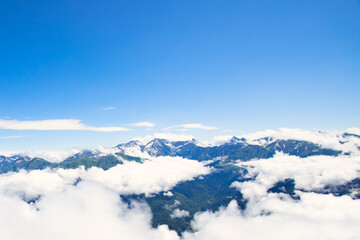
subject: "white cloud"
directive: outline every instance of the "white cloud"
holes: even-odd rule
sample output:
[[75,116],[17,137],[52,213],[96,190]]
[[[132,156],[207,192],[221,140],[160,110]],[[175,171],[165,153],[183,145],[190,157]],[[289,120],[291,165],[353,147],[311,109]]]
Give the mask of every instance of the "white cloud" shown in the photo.
[[190,216],[190,213],[189,212],[185,210],[175,209],[171,215],[169,216],[172,218],[181,218]]
[[196,231],[184,233],[183,240],[209,240],[222,239],[226,240],[239,239],[275,239],[279,240],[286,239],[331,239],[335,240],[342,239],[359,239],[360,233],[358,226],[360,222],[360,202],[348,196],[336,197],[331,194],[321,194],[296,191],[301,200],[295,201],[283,193],[276,194],[267,192],[276,182],[288,178],[294,178],[297,189],[312,190],[320,189],[327,185],[337,185],[345,183],[359,176],[360,168],[360,157],[355,155],[347,156],[315,156],[304,158],[277,153],[274,158],[254,160],[247,162],[240,162],[236,165],[247,169],[249,178],[254,176],[254,180],[242,182],[234,182],[233,186],[239,189],[248,201],[246,211],[240,211],[235,201],[231,202],[228,207],[224,208],[217,212],[197,213],[191,227]]
[[358,128],[354,128],[356,127],[352,128],[348,128],[347,131],[348,132],[354,134],[360,135],[360,129]]
[[130,124],[130,126],[137,127],[154,127],[155,125],[154,123],[148,122],[137,122],[139,123],[134,123]]
[[187,129],[194,129],[211,130],[215,130],[219,128],[215,127],[209,126],[202,125],[204,124],[195,123],[191,123],[189,124],[175,125],[175,126],[164,128],[164,130],[169,130],[174,128]]
[[117,108],[113,107],[106,107],[99,110],[105,111],[114,110]]
[[17,136],[0,136],[0,139],[13,139],[22,138],[25,136],[21,136],[19,135]]
[[58,240],[63,239],[83,239],[92,240],[105,239],[109,240],[122,239],[176,240],[180,239],[174,231],[170,231],[166,226],[160,226],[154,230],[151,226],[151,213],[148,206],[140,203],[133,203],[129,209],[127,204],[123,203],[117,193],[99,184],[92,182],[83,181],[76,186],[68,185],[61,191],[57,190],[44,195],[34,204],[28,204],[15,196],[4,193],[0,193],[0,221],[2,238],[15,240],[28,239],[37,239],[41,240],[50,239]]
[[[180,181],[190,180],[199,175],[209,173],[210,169],[196,161],[179,158],[160,157],[147,160],[143,164],[130,162],[112,168],[106,171],[94,167],[87,170],[83,168],[74,169],[36,170],[28,172],[23,170],[15,173],[0,174],[0,224],[3,238],[16,240],[25,239],[110,239],[141,239],[180,240],[175,231],[170,231],[167,226],[160,226],[155,229],[151,227],[151,210],[146,204],[134,202],[129,206],[121,201],[119,194],[135,194],[144,193],[148,195],[155,193],[167,191]],[[42,196],[34,203],[27,204],[23,199],[27,201],[38,197]],[[83,179],[75,187],[73,183],[79,178]]]
[[293,178],[295,181],[297,189],[313,190],[322,188],[326,185],[339,185],[351,180],[359,176],[360,168],[360,157],[344,156],[332,157],[334,156],[313,156],[305,158],[301,158],[296,156],[291,156],[281,153],[277,153],[273,158],[267,159],[252,160],[252,161],[238,163],[237,166],[244,167],[249,171],[249,176],[256,176],[255,181],[248,181],[240,183],[234,183],[235,187],[239,188],[246,198],[256,199],[264,197],[267,193],[267,189],[271,188],[278,181],[288,178]]
[[189,131],[189,129],[183,128],[178,128],[180,129],[176,129],[176,131],[184,132]]
[[122,165],[118,165],[105,171],[104,169],[94,167],[87,170],[83,168],[72,169],[36,170],[28,172],[22,171],[15,173],[0,174],[0,189],[8,189],[5,191],[21,192],[26,195],[44,194],[53,189],[58,189],[74,182],[76,178],[80,178],[84,180],[97,182],[121,194],[139,194],[144,193],[148,195],[169,190],[179,182],[193,179],[198,176],[210,173],[210,168],[205,167],[203,163],[178,157],[158,157],[147,160],[143,163],[131,162],[126,162]]
[[137,194],[144,193],[148,195],[153,193],[157,193],[163,191],[168,191],[180,181],[190,180],[199,175],[207,174],[211,171],[201,163],[196,161],[184,159],[179,157],[159,157],[143,162],[145,163],[130,162],[126,162],[122,165],[118,165],[106,171],[98,168],[92,168],[85,172],[82,178],[99,182],[116,191],[122,194]]
[[224,240],[245,239],[257,240],[270,239],[282,240],[293,239],[303,239],[312,240],[323,239],[332,240],[359,239],[360,235],[359,225],[360,223],[360,201],[354,200],[347,196],[341,197],[335,197],[332,195],[325,195],[310,193],[301,193],[301,201],[294,201],[279,194],[271,194],[260,201],[249,205],[247,210],[243,213],[239,210],[235,201],[231,202],[228,207],[216,212],[207,212],[198,214],[192,224],[195,231],[194,233],[187,232],[184,236],[183,240],[216,240],[220,239]]
[[50,130],[82,130],[91,131],[106,132],[129,131],[129,129],[122,127],[95,127],[86,125],[81,123],[81,120],[73,119],[54,119],[48,120],[28,121],[10,120],[6,120],[0,119],[0,129],[17,130],[43,130],[41,131]]
[[213,139],[211,143],[211,145],[215,146],[220,145],[221,145],[230,141],[233,137],[232,135],[225,135],[221,136],[217,136],[213,137]]
[[170,191],[166,192],[164,192],[163,195],[166,196],[170,197],[174,196],[172,192]]

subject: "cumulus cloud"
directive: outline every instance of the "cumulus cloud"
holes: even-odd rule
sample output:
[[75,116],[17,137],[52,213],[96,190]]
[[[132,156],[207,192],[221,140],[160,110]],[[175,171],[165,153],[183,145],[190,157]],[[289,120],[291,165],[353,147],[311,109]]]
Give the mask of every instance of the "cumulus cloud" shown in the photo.
[[170,191],[166,192],[164,192],[163,195],[166,196],[170,197],[174,196],[172,192]]
[[113,107],[106,107],[104,108],[99,109],[103,111],[115,110],[117,108]]
[[168,130],[176,128],[178,128],[182,130],[185,129],[194,129],[211,130],[215,130],[219,128],[215,127],[209,126],[202,125],[204,124],[195,123],[191,123],[189,124],[185,124],[172,126],[170,127],[164,128],[164,130]]
[[155,125],[154,123],[148,122],[137,122],[139,123],[134,123],[130,124],[130,126],[137,127],[154,127]]
[[263,197],[267,194],[267,190],[273,186],[277,182],[289,178],[293,178],[296,184],[296,188],[307,190],[314,190],[323,188],[326,185],[339,185],[351,180],[359,176],[360,166],[360,157],[344,156],[332,157],[334,156],[313,156],[305,158],[301,158],[296,156],[291,156],[281,153],[277,153],[273,158],[254,160],[246,162],[241,162],[237,164],[239,167],[243,167],[247,169],[249,173],[249,177],[256,176],[255,180],[238,183],[234,183],[233,186],[239,188],[246,198],[255,199]]
[[[0,174],[0,221],[3,239],[109,239],[155,239],[174,240],[179,238],[175,232],[169,230],[167,226],[160,226],[154,229],[151,225],[151,210],[145,203],[132,202],[130,206],[122,201],[119,194],[137,194],[144,193],[149,196],[154,193],[165,192],[170,196],[168,190],[181,181],[191,180],[196,176],[209,173],[210,169],[199,162],[182,158],[160,157],[147,160],[142,164],[134,162],[127,162],[122,165],[118,165],[106,171],[95,167],[86,170],[82,167],[75,169],[51,169],[28,171],[23,170],[15,173],[11,172],[4,174]],[[187,213],[181,212],[179,216]]]
[[160,226],[155,229],[151,228],[151,214],[150,210],[146,205],[138,203],[132,203],[131,207],[122,202],[118,194],[98,183],[83,181],[76,186],[68,185],[61,191],[54,191],[43,196],[39,200],[34,203],[28,204],[21,199],[4,193],[0,194],[0,221],[2,232],[2,238],[15,240],[26,239],[87,239],[91,240],[104,239],[146,239],[175,240],[179,238],[175,232],[168,229],[167,226]]
[[148,195],[163,191],[167,191],[177,184],[179,181],[191,180],[196,176],[210,173],[210,169],[206,167],[200,162],[185,159],[178,157],[159,157],[143,162],[145,163],[130,162],[126,162],[122,165],[118,165],[106,171],[98,168],[92,168],[85,172],[82,178],[93,180],[102,183],[108,187],[122,194],[137,194],[144,193]]
[[54,119],[48,120],[28,121],[10,120],[6,120],[0,119],[0,129],[17,130],[43,130],[41,131],[50,130],[80,130],[89,131],[108,132],[129,131],[129,129],[122,127],[99,127],[89,126],[81,123],[81,120],[73,119]]
[[24,195],[34,196],[44,194],[53,189],[59,189],[68,184],[72,184],[78,178],[99,183],[120,194],[139,194],[143,193],[147,195],[164,191],[168,191],[180,181],[192,180],[195,177],[210,173],[211,169],[199,162],[178,157],[158,157],[147,160],[143,163],[131,162],[124,162],[124,164],[116,166],[105,171],[104,169],[94,167],[87,170],[83,168],[72,169],[36,170],[28,172],[23,170],[17,173],[0,174],[0,189],[4,189],[8,192],[12,191],[16,193],[20,192]]
[[[197,213],[191,227],[196,231],[184,233],[183,240],[239,239],[316,239],[359,239],[360,233],[358,226],[360,222],[360,201],[347,196],[337,197],[331,194],[320,194],[308,191],[321,189],[326,185],[339,185],[358,177],[360,172],[360,157],[355,155],[345,156],[313,156],[305,158],[300,158],[296,156],[291,156],[279,152],[271,159],[261,159],[238,163],[237,166],[248,169],[248,177],[253,179],[243,182],[234,182],[232,186],[239,189],[248,201],[246,209],[241,211],[234,200],[228,206],[216,212],[209,212]],[[266,191],[277,182],[289,178],[295,179],[296,188],[306,191],[294,190],[300,199],[294,200],[284,193],[270,193]]]
[[349,197],[335,197],[332,195],[324,195],[312,193],[301,193],[301,201],[294,201],[279,194],[272,194],[258,202],[250,204],[245,212],[240,211],[235,201],[231,202],[228,207],[223,209],[218,212],[207,212],[198,214],[192,224],[195,231],[193,234],[189,232],[184,234],[184,240],[213,240],[221,239],[225,240],[242,239],[262,240],[267,239],[285,240],[290,239],[306,239],[310,240],[325,239],[333,240],[346,239],[359,239],[360,235],[360,231],[358,227],[360,223],[360,202],[353,200]]
[[176,208],[170,216],[172,218],[181,218],[190,216],[190,213],[189,212],[185,210],[181,210],[177,208],[177,210]]

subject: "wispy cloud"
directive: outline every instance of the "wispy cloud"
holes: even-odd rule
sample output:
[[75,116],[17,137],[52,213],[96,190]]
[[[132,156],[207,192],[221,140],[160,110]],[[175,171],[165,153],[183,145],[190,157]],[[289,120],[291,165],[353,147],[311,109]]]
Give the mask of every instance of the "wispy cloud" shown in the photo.
[[0,119],[0,129],[15,130],[39,130],[43,131],[50,130],[78,130],[89,131],[108,132],[129,131],[130,129],[122,127],[118,127],[114,126],[110,127],[99,127],[89,126],[81,123],[81,120],[73,119],[54,119],[48,120],[28,121],[10,120],[6,120]]
[[206,126],[202,124],[196,123],[191,123],[189,124],[175,125],[175,126],[164,128],[164,130],[169,130],[175,128],[180,128],[182,132],[183,131],[185,130],[183,129],[194,129],[211,130],[215,130],[219,128],[211,126]]
[[25,136],[0,136],[0,139],[11,139],[22,138]]
[[135,123],[129,124],[129,126],[136,127],[154,127],[155,125],[154,123],[148,122],[137,122],[139,123]]
[[115,110],[117,108],[113,107],[106,107],[104,108],[99,109],[103,111]]

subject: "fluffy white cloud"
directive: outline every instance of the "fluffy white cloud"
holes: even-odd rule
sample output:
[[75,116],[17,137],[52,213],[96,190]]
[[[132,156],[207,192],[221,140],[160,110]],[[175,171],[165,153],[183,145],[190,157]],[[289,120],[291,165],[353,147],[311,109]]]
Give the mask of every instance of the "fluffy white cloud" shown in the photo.
[[23,170],[17,173],[12,173],[0,174],[0,192],[4,194],[20,196],[26,199],[30,199],[35,198],[39,195],[43,195],[55,191],[62,191],[66,186],[74,183],[81,173],[81,169],[71,169],[67,170],[61,169],[54,170],[46,169],[44,170],[36,170],[28,172]]
[[217,212],[206,212],[197,214],[192,224],[194,232],[188,232],[184,234],[184,240],[221,239],[229,240],[236,239],[274,239],[279,240],[284,239],[331,239],[335,240],[342,239],[360,239],[360,231],[358,227],[360,223],[360,200],[355,200],[348,196],[336,197],[331,194],[319,194],[311,192],[295,191],[301,199],[296,201],[284,194],[269,193],[266,191],[277,182],[286,178],[294,178],[297,189],[313,190],[321,188],[329,184],[338,185],[359,177],[360,167],[360,157],[355,155],[334,157],[330,156],[315,156],[304,158],[277,153],[274,158],[254,160],[247,162],[239,162],[238,166],[246,168],[255,180],[243,182],[234,182],[233,186],[238,188],[249,201],[244,211],[240,211],[235,201],[231,202],[228,207],[224,208]]
[[179,128],[180,130],[187,129],[194,129],[211,130],[215,130],[219,128],[215,127],[209,126],[202,125],[204,124],[195,123],[191,123],[189,124],[176,125],[174,126],[165,128],[164,130],[169,130],[175,128]]
[[312,193],[301,193],[301,201],[294,201],[279,194],[271,194],[259,202],[251,203],[245,213],[239,210],[235,201],[231,202],[228,207],[223,209],[218,212],[207,212],[198,214],[192,224],[195,230],[194,234],[189,232],[184,235],[184,240],[216,240],[220,239],[224,240],[245,239],[259,240],[268,239],[284,240],[293,239],[305,239],[312,240],[323,239],[332,240],[359,239],[360,235],[359,225],[360,223],[360,201],[356,201],[347,196],[341,197],[335,197],[332,195],[324,195]]
[[[151,226],[151,212],[147,205],[134,202],[130,207],[121,201],[119,194],[135,194],[144,193],[148,195],[168,190],[181,181],[190,180],[199,175],[209,173],[210,169],[199,162],[180,158],[160,157],[147,160],[142,164],[134,162],[128,162],[122,165],[118,165],[106,171],[95,167],[87,170],[83,168],[74,169],[36,170],[28,172],[23,170],[16,173],[0,174],[0,224],[2,231],[2,238],[7,239],[97,239],[155,239],[174,240],[179,238],[175,232],[169,230],[167,226],[160,226],[154,230]],[[29,204],[25,202],[36,198],[41,196],[36,202]],[[82,180],[74,186],[78,179]]]
[[106,132],[129,131],[129,129],[122,127],[95,127],[86,125],[81,123],[81,120],[73,119],[53,119],[49,120],[29,121],[10,120],[6,120],[0,119],[0,129],[19,130],[84,130],[91,131]]
[[87,170],[83,168],[71,169],[58,169],[52,170],[48,169],[42,170],[26,171],[22,171],[15,173],[0,174],[0,191],[2,190],[16,194],[20,193],[24,196],[32,197],[44,194],[54,190],[59,190],[65,186],[74,183],[78,177],[84,180],[97,182],[121,194],[139,194],[144,193],[148,195],[163,191],[167,191],[181,181],[191,180],[195,177],[210,173],[211,169],[204,166],[204,164],[199,162],[178,157],[159,157],[147,160],[143,163],[131,162],[126,162],[122,165],[118,165],[106,171],[102,169],[94,167]]
[[130,126],[137,127],[154,127],[155,125],[154,123],[148,122],[137,122],[139,123],[134,123],[130,124]]
[[181,218],[190,216],[190,213],[189,212],[185,210],[181,210],[177,208],[177,210],[176,208],[170,216],[172,218]]
[[98,168],[90,168],[82,177],[85,179],[93,180],[102,183],[108,187],[122,194],[130,194],[134,193],[137,194],[144,193],[148,195],[153,193],[157,193],[163,191],[167,191],[177,184],[180,181],[190,180],[199,175],[208,174],[211,170],[199,162],[185,159],[178,157],[159,157],[143,162],[145,163],[130,162],[126,162],[122,165],[118,165],[106,171]]
[[150,222],[151,218],[151,213],[149,209],[146,205],[134,202],[130,208],[122,202],[118,194],[100,184],[85,181],[79,183],[77,186],[67,185],[63,191],[54,191],[43,196],[34,204],[28,204],[16,197],[5,194],[0,194],[0,221],[2,238],[15,240],[26,239],[37,239],[41,240],[52,239],[86,239],[90,240],[107,239],[146,239],[175,240],[179,238],[175,232],[170,230],[164,225],[152,230]]
[[254,199],[263,197],[267,194],[266,190],[270,188],[277,182],[289,178],[294,178],[296,185],[296,187],[300,189],[311,190],[323,188],[326,185],[339,185],[351,180],[359,176],[360,168],[360,157],[356,156],[340,156],[336,157],[330,156],[313,156],[305,158],[301,158],[296,156],[291,156],[281,153],[277,153],[273,158],[254,160],[246,162],[241,162],[236,165],[244,167],[249,171],[249,175],[256,176],[255,181],[250,181],[238,183],[234,183],[233,186],[239,188],[246,198]]

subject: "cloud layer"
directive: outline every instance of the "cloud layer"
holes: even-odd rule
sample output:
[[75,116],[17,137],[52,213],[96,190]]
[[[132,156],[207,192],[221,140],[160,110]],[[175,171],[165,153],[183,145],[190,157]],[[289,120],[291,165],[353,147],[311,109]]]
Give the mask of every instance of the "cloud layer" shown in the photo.
[[301,193],[302,201],[294,201],[278,194],[272,194],[258,202],[250,204],[247,211],[241,212],[238,208],[235,201],[231,202],[228,207],[217,212],[206,212],[197,215],[193,224],[196,233],[185,233],[184,240],[216,240],[220,239],[224,240],[245,239],[257,240],[270,239],[282,240],[295,239],[303,239],[312,240],[325,239],[329,240],[350,239],[359,239],[360,235],[360,231],[358,227],[360,223],[360,201],[353,200],[349,197],[335,197],[332,195],[323,195],[311,193]]
[[63,191],[54,191],[44,196],[34,204],[28,204],[18,198],[3,193],[0,196],[0,221],[2,238],[15,240],[19,239],[36,239],[40,240],[53,239],[86,239],[90,240],[107,239],[154,239],[174,240],[179,238],[175,232],[171,231],[165,226],[160,226],[156,229],[152,229],[150,223],[151,217],[151,213],[149,209],[146,205],[134,202],[130,208],[122,201],[117,193],[95,182],[80,182],[77,186],[67,185]]
[[[360,157],[356,155],[334,157],[330,156],[315,156],[304,158],[278,153],[271,159],[257,159],[246,162],[239,162],[237,166],[248,169],[248,177],[255,179],[242,182],[235,181],[232,185],[240,191],[248,201],[246,210],[241,212],[234,200],[226,207],[217,212],[208,212],[198,213],[192,223],[195,232],[188,232],[184,234],[184,240],[209,240],[222,239],[226,240],[239,239],[249,239],[253,240],[268,239],[284,240],[291,239],[307,239],[311,240],[324,239],[336,240],[341,239],[360,239],[360,231],[358,227],[360,223],[360,200],[355,200],[348,196],[337,197],[331,194],[321,194],[306,191],[318,190],[327,185],[339,185],[360,177]],[[294,200],[284,193],[270,193],[266,191],[277,182],[287,178],[295,179],[296,189],[301,189],[305,191],[295,190],[300,200]]]
[[[134,162],[128,162],[122,165],[118,165],[106,171],[95,167],[88,170],[83,168],[69,169],[22,171],[15,173],[0,174],[0,224],[3,238],[16,240],[25,239],[90,239],[116,239],[179,240],[176,232],[169,230],[167,226],[160,226],[155,229],[151,227],[151,210],[145,203],[133,202],[130,206],[122,201],[119,194],[135,194],[144,193],[148,195],[162,191],[166,192],[180,181],[190,180],[199,175],[209,173],[210,169],[198,162],[180,158],[161,157],[147,160],[142,164]],[[181,212],[176,217],[182,216],[187,213]],[[77,185],[73,184],[81,179]],[[37,202],[31,202],[35,198]]]
[[16,194],[21,192],[23,196],[30,198],[50,192],[54,190],[59,190],[66,185],[71,184],[80,178],[86,181],[93,181],[103,185],[110,189],[120,194],[139,194],[144,193],[148,195],[163,191],[167,191],[181,181],[191,180],[196,176],[210,173],[210,168],[204,166],[204,164],[196,161],[184,159],[179,157],[160,157],[147,160],[143,163],[131,162],[126,161],[123,165],[118,165],[105,171],[104,169],[94,167],[87,170],[83,168],[72,169],[36,170],[28,172],[23,170],[17,173],[0,174],[0,189]]
[[[45,170],[25,171],[0,175],[0,223],[3,239],[27,239],[128,239],[193,240],[274,239],[278,240],[299,239],[324,239],[331,240],[360,239],[360,200],[355,200],[348,196],[336,197],[331,194],[319,194],[310,191],[320,189],[327,185],[337,185],[345,183],[360,176],[360,157],[358,153],[358,137],[342,138],[337,132],[321,133],[296,130],[279,130],[273,136],[286,136],[290,138],[310,139],[328,146],[334,146],[346,149],[356,149],[350,155],[328,156],[313,156],[305,158],[278,153],[271,159],[255,159],[245,162],[236,162],[237,167],[246,169],[251,180],[243,182],[234,180],[232,186],[242,193],[248,201],[247,208],[243,211],[239,209],[235,201],[215,212],[198,212],[191,224],[195,232],[186,232],[181,239],[166,226],[151,227],[152,213],[146,204],[134,201],[130,206],[122,201],[119,194],[145,194],[150,197],[155,193],[161,193],[167,196],[173,195],[171,189],[179,182],[193,179],[198,176],[208,174],[212,171],[202,163],[177,157],[151,157],[142,164],[134,162],[127,162],[122,165],[118,165],[106,171],[98,168],[89,168]],[[296,193],[301,199],[294,200],[284,193],[270,193],[266,191],[277,182],[292,177],[295,181]],[[170,216],[174,219],[188,217],[188,211],[175,208]],[[177,135],[167,135],[175,140],[188,139],[193,136]],[[337,146],[339,139],[348,141]],[[216,139],[221,142],[231,136]],[[141,140],[147,142],[155,135]]]

